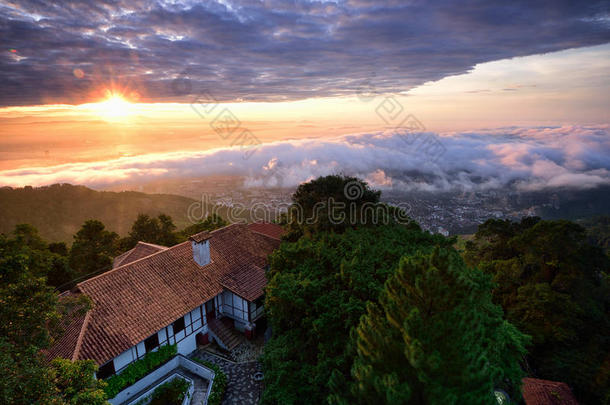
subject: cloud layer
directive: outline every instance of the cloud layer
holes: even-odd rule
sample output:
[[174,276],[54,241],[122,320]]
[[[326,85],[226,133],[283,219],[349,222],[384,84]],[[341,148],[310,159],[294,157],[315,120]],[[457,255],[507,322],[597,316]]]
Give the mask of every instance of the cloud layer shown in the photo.
[[368,89],[372,77],[376,91],[391,92],[405,90],[428,81],[469,71],[476,63],[610,42],[610,4],[606,1],[446,1],[439,2],[388,0],[301,1],[287,2],[277,0],[207,1],[152,1],[94,0],[78,1],[0,0],[0,33],[5,48],[0,53],[1,106],[53,103],[80,103],[100,96],[99,91],[109,87],[121,89],[131,98],[143,101],[189,101],[203,90],[211,91],[223,100],[287,100],[348,94]]
[[245,185],[251,187],[291,187],[317,176],[338,173],[357,175],[366,179],[374,186],[383,189],[434,191],[465,191],[511,187],[524,190],[538,190],[550,187],[565,187],[583,189],[610,184],[610,126],[564,126],[560,127],[504,128],[481,132],[435,134],[431,133],[376,133],[352,135],[323,140],[301,140],[269,143],[253,148],[244,149],[239,146],[202,152],[179,152],[128,157],[102,162],[68,164],[50,167],[0,171],[0,185],[16,186],[61,183],[83,184],[99,188],[124,184],[134,184],[162,178],[196,177],[219,174],[246,176]]

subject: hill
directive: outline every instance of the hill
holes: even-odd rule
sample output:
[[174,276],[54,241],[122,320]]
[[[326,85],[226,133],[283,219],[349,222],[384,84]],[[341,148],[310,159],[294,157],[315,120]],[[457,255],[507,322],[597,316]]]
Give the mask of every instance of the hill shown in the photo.
[[107,229],[114,231],[123,236],[127,234],[138,214],[142,213],[154,216],[163,213],[171,216],[179,230],[191,224],[187,216],[188,207],[196,201],[188,197],[164,194],[147,194],[133,191],[119,192],[96,191],[86,187],[67,184],[56,184],[50,186],[35,188],[27,186],[23,188],[15,188],[5,187],[0,189],[0,233],[7,233],[13,230],[15,224],[28,223],[36,227],[44,239],[51,241],[64,241],[71,245],[72,237],[87,219],[97,219],[103,222]]

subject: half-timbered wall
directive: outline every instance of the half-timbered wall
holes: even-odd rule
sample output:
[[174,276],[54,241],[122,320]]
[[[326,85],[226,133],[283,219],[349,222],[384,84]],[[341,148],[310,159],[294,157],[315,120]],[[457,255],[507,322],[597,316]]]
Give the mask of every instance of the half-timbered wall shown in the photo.
[[223,314],[237,320],[245,322],[249,322],[248,315],[248,301],[229,291],[224,291],[221,296],[222,305],[220,309]]
[[[158,347],[169,344],[177,344],[177,350],[179,354],[188,355],[196,349],[196,339],[195,337],[197,333],[207,333],[207,322],[205,312],[205,304],[187,313],[183,316],[185,329],[174,331],[174,326],[175,322],[165,327],[156,333],[159,345],[151,351],[158,351]],[[113,359],[114,364],[114,368],[118,374],[131,363],[143,357],[146,353],[146,348],[143,340]]]
[[261,317],[264,311],[264,304],[263,306],[264,301],[262,297],[253,302],[249,302],[250,320],[252,322],[256,320],[260,317]]

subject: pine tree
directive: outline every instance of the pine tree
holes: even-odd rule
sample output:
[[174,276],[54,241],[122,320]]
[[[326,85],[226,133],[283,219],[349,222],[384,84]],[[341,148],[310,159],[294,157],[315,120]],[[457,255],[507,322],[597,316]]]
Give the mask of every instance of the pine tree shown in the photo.
[[504,319],[501,308],[491,302],[491,278],[478,270],[467,268],[455,250],[442,248],[429,255],[418,254],[412,258],[403,258],[395,275],[388,279],[380,296],[379,304],[369,303],[357,329],[357,356],[352,371],[354,379],[352,393],[359,403],[405,404],[494,404],[493,389],[499,387],[510,390],[517,396],[522,374],[518,361],[525,353],[524,346],[529,339]]

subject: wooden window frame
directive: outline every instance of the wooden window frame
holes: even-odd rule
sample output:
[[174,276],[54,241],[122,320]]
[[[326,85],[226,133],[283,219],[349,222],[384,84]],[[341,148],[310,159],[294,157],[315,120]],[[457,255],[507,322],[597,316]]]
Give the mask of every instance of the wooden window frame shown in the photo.
[[[110,377],[116,374],[116,370],[114,364],[114,359],[106,363],[100,367],[99,368],[96,374],[98,379],[105,379]],[[105,369],[108,367],[110,367],[112,371],[110,372]]]
[[[183,315],[182,317],[178,319],[172,323],[172,328],[174,335],[178,332],[181,332],[182,330],[186,330],[186,325],[185,318]],[[181,328],[180,329],[176,329],[176,325],[178,322],[178,326],[181,326]]]
[[[158,334],[159,333],[155,333],[144,340],[145,352],[148,353],[159,347],[160,345]],[[153,341],[153,338],[156,343],[155,342],[154,346],[149,343],[149,342]]]

